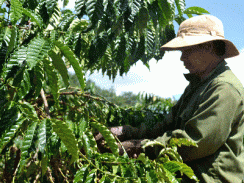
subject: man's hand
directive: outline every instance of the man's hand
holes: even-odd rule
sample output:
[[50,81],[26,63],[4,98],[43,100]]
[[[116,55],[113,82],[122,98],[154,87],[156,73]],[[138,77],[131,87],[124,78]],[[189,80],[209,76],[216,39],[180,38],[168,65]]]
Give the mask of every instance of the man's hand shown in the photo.
[[[120,141],[123,141],[131,139],[137,139],[138,137],[139,130],[136,128],[129,125],[123,125],[125,126],[121,126],[113,127],[109,128],[112,134],[117,137]],[[98,143],[102,142],[103,139],[104,141],[104,139],[101,133],[97,132],[95,135],[95,139],[97,142]]]
[[141,145],[141,141],[143,140],[127,140],[129,141],[125,141],[121,143],[122,145],[122,146],[118,143],[119,150],[119,154],[122,155],[124,154],[124,151],[122,147],[123,146],[129,157],[133,158],[137,158],[142,151]]

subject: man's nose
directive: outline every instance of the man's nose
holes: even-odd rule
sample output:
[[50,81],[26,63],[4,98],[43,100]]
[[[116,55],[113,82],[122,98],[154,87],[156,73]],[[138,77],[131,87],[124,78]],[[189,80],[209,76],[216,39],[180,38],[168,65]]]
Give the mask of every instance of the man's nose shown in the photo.
[[184,51],[182,51],[182,54],[180,60],[183,61],[184,61],[187,56],[187,53]]

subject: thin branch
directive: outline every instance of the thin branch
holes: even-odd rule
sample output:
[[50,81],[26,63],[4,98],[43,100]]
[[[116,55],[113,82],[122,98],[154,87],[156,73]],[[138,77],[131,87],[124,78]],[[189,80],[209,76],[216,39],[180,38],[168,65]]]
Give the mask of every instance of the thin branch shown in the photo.
[[[91,94],[87,93],[82,93],[78,91],[73,91],[69,92],[62,92],[59,94],[60,96],[67,95],[72,95],[81,96],[91,99],[98,101],[104,102],[107,103],[112,106],[117,107],[118,107],[117,105],[109,101],[103,97],[98,95],[96,96],[92,96]],[[48,99],[53,98],[53,95],[51,94],[45,96],[46,98],[46,102],[47,100]],[[39,102],[43,101],[43,96],[42,98],[38,98],[36,101],[36,103],[41,103]]]
[[68,184],[69,182],[67,179],[67,178],[63,173],[59,167],[58,169],[59,171],[66,181]]
[[46,112],[48,118],[51,119],[49,109],[47,100],[43,89],[42,88],[40,93],[44,104],[44,108]]
[[49,176],[48,177],[51,183],[55,183],[54,182],[52,178],[52,172],[50,168],[48,167],[47,166],[47,171]]
[[37,183],[40,176],[41,175],[41,171],[39,171],[33,183]]

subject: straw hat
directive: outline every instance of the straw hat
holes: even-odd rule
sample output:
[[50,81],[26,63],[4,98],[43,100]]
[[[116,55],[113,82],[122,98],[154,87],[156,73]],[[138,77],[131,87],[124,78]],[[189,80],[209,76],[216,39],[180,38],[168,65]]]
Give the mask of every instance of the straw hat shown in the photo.
[[224,34],[223,25],[221,21],[217,18],[213,16],[209,15],[199,15],[186,20],[181,23],[178,32],[177,37],[167,43],[161,47],[161,50],[181,50],[186,47],[218,40],[225,42],[226,48],[225,54],[224,57],[225,58],[233,57],[239,55],[239,52],[235,45],[230,41],[224,38]]

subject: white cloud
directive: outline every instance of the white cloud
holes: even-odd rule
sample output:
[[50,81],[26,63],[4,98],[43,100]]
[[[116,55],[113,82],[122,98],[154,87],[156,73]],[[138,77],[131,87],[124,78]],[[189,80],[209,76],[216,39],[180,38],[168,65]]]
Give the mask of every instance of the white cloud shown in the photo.
[[166,53],[161,61],[160,59],[157,63],[153,58],[150,62],[150,71],[143,65],[141,61],[137,62],[136,66],[133,66],[130,70],[130,72],[135,73],[145,82],[140,82],[133,84],[122,86],[118,86],[116,89],[118,94],[123,91],[132,91],[135,93],[142,92],[144,91],[148,93],[152,93],[159,96],[167,98],[168,97],[172,97],[179,94],[182,94],[185,88],[188,84],[183,75],[183,73],[188,73],[188,71],[184,68],[183,64],[180,60],[181,53],[177,51],[170,52],[166,52]]

